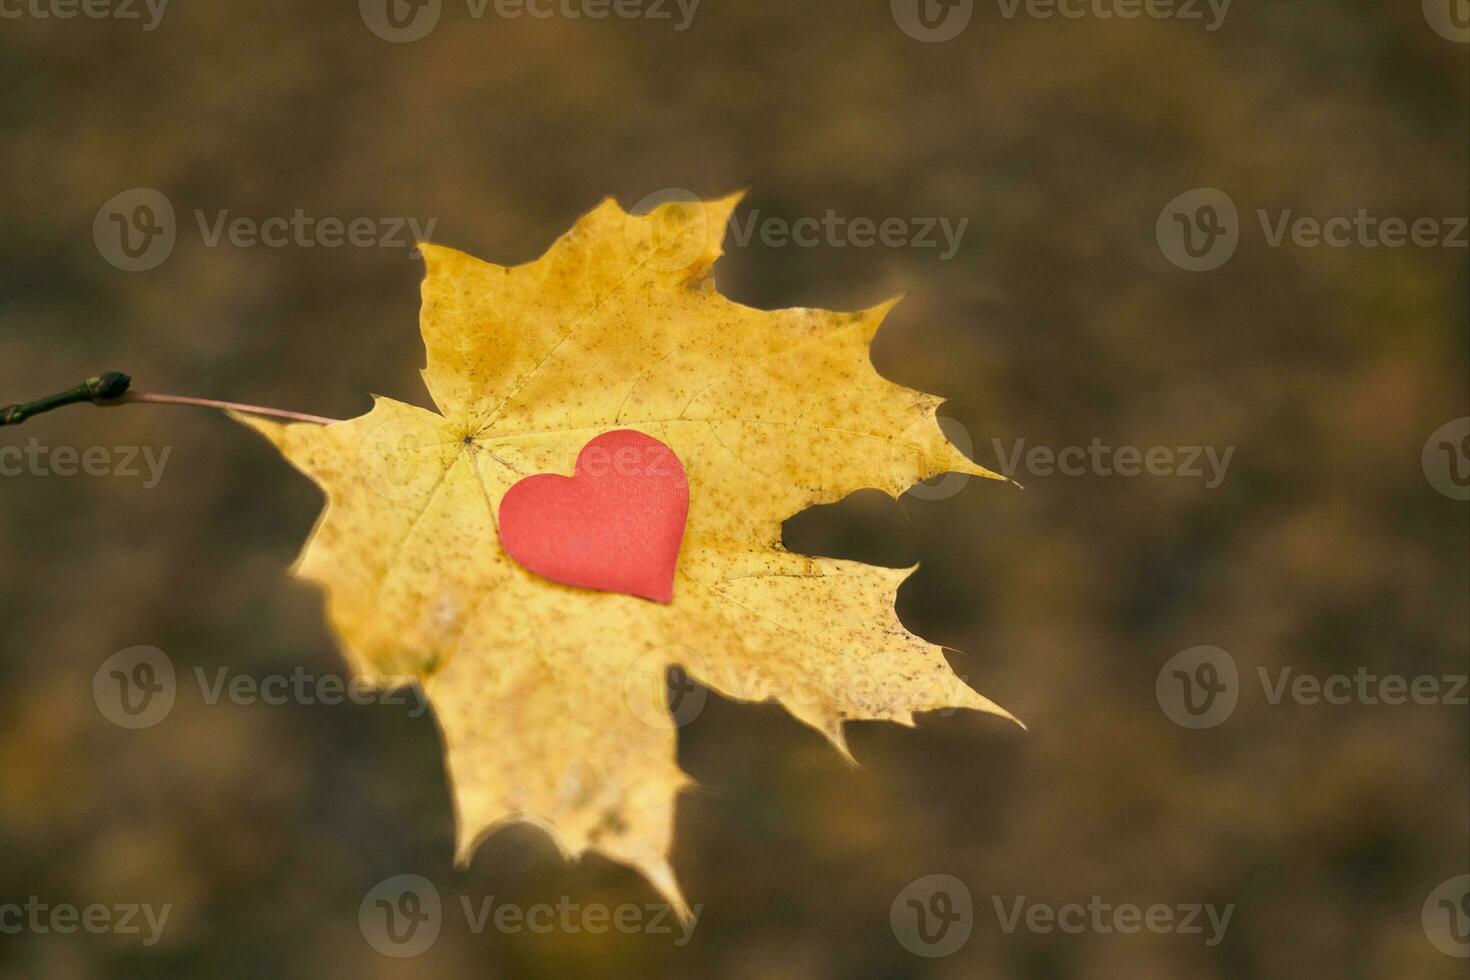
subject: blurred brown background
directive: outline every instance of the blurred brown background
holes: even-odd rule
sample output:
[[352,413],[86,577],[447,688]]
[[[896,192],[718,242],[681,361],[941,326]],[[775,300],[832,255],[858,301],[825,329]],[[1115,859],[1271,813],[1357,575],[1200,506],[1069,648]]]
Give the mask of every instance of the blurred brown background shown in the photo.
[[[61,476],[29,463],[0,483],[0,903],[171,905],[159,942],[116,932],[0,931],[0,974],[21,977],[190,976],[1408,978],[1463,976],[1464,963],[1435,947],[1431,892],[1470,869],[1467,708],[1456,704],[1272,703],[1258,675],[1452,677],[1467,672],[1467,505],[1433,484],[1420,457],[1433,432],[1467,414],[1467,251],[1461,246],[1272,245],[1257,216],[1465,217],[1470,47],[1433,29],[1434,5],[1410,0],[1236,0],[1220,23],[1171,17],[1045,19],[986,0],[951,40],[921,41],[902,0],[702,0],[691,17],[566,17],[507,17],[446,0],[422,37],[389,43],[381,3],[173,0],[158,19],[54,15],[68,0],[5,0],[1,22],[0,404],[36,397],[108,368],[130,371],[140,387],[354,416],[375,391],[422,404],[417,262],[410,247],[211,245],[195,216],[435,219],[433,239],[503,263],[531,259],[605,194],[631,204],[667,187],[708,195],[751,187],[737,218],[969,219],[959,248],[731,243],[716,273],[723,291],[751,305],[856,308],[908,290],[875,346],[875,363],[892,379],[941,395],[987,466],[1017,446],[1235,447],[1225,477],[1016,474],[1026,491],[988,482],[897,503],[867,492],[790,522],[792,548],[921,568],[900,595],[909,628],[952,649],[954,669],[1028,722],[1029,733],[979,715],[926,716],[917,727],[851,725],[856,770],[778,708],[711,701],[681,735],[681,762],[703,787],[680,803],[675,864],[701,916],[687,945],[668,934],[471,929],[458,900],[609,906],[658,901],[637,874],[598,858],[566,865],[536,830],[495,835],[465,873],[451,867],[451,812],[433,720],[389,705],[207,703],[193,671],[257,678],[342,673],[316,594],[285,575],[321,506],[317,492],[259,439],[206,410],[74,408],[0,431],[0,447],[170,449],[162,478]],[[1024,904],[1234,905],[1225,936],[1005,929],[1000,914]],[[364,939],[358,906],[379,881],[406,872],[432,881],[446,907],[439,940],[416,958],[385,958]],[[139,644],[166,650],[179,674],[177,703],[160,723],[133,732],[109,722],[93,694],[93,675],[113,653]],[[1222,189],[1239,210],[1237,251],[1211,272],[1179,269],[1155,235],[1162,208],[1197,187]],[[1155,687],[1172,656],[1201,644],[1224,648],[1239,667],[1238,707],[1199,731],[1171,722]],[[916,956],[900,893],[928,874],[954,875],[974,902],[956,951]],[[175,211],[173,250],[154,268],[130,273],[104,204],[133,188],[156,188]],[[142,237],[150,216],[126,196],[118,213]],[[434,10],[394,3],[412,34]],[[933,3],[930,23],[966,14]]]

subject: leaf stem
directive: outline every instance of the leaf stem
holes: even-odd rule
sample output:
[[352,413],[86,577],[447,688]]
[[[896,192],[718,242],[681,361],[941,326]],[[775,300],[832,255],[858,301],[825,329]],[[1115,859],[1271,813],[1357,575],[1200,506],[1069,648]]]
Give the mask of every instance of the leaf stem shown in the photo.
[[179,405],[209,408],[321,425],[329,425],[343,420],[269,407],[192,397],[152,393],[128,393],[114,400],[98,403],[104,406],[131,404],[148,404]]
[[120,372],[108,372],[89,379],[73,388],[29,402],[10,405],[0,409],[0,426],[17,425],[34,416],[73,404],[89,402],[100,407],[110,407],[129,404],[156,404],[204,407],[320,425],[331,424],[341,420],[262,406],[174,395],[128,392],[132,378]]

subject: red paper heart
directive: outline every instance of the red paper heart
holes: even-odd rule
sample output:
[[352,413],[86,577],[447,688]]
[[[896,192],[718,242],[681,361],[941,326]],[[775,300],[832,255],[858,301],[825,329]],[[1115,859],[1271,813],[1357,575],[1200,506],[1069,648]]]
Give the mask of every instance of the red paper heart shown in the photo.
[[644,597],[666,603],[672,599],[674,573],[688,513],[689,487],[682,463],[668,445],[634,430],[615,430],[592,439],[580,450],[572,478],[554,474],[535,474],[516,483],[505,494],[499,506],[499,528],[502,546],[517,561],[540,576],[570,585]]

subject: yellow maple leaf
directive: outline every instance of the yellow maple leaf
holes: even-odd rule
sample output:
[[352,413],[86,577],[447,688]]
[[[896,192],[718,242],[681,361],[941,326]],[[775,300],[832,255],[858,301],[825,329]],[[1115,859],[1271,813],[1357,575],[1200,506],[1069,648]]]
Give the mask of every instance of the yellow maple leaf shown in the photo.
[[[846,753],[842,724],[851,718],[912,722],[913,712],[959,707],[1009,715],[954,676],[940,649],[907,632],[894,612],[895,591],[911,571],[792,554],[780,546],[781,522],[810,505],[838,501],[859,488],[878,487],[895,496],[921,480],[950,470],[999,478],[968,460],[945,439],[934,416],[940,399],[888,382],[870,364],[869,342],[895,300],[853,314],[810,309],[755,310],[719,295],[709,274],[739,194],[715,201],[671,203],[638,217],[606,199],[533,263],[507,268],[426,243],[421,324],[428,362],[422,374],[440,414],[381,397],[366,416],[324,427],[246,419],[324,489],[328,504],[297,565],[297,574],[324,586],[331,623],[355,671],[385,686],[420,679],[442,727],[456,808],[458,858],[465,862],[492,827],[517,819],[543,825],[568,855],[594,849],[639,869],[679,909],[685,907],[668,860],[676,796],[689,781],[676,764],[676,717],[669,714],[663,678],[671,664],[733,699],[778,701]],[[579,450],[600,433],[628,427],[656,437],[675,451],[687,470],[690,508],[671,604],[571,587],[538,577],[512,560],[499,545],[496,523],[499,500],[516,481],[539,472],[571,473]]]

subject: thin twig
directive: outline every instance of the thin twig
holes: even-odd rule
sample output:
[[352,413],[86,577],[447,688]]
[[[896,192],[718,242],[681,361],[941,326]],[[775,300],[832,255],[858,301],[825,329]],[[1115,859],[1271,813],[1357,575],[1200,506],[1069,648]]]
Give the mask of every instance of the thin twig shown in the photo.
[[108,372],[92,378],[73,388],[29,402],[0,407],[0,426],[17,425],[31,417],[72,404],[89,403],[102,407],[109,407],[127,404],[158,404],[203,407],[319,425],[328,425],[342,420],[262,406],[191,397],[149,393],[129,393],[131,377],[119,372]]

